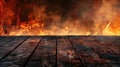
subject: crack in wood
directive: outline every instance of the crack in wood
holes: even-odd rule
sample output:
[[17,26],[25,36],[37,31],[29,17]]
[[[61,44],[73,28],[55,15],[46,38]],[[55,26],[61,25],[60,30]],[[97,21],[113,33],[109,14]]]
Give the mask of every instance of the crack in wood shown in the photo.
[[27,64],[34,53],[39,45],[42,39],[42,37],[36,45],[32,52],[27,59],[22,67],[26,67]]
[[29,40],[29,37],[26,38],[26,39],[19,44],[14,48],[1,58],[0,59],[1,60],[5,58],[12,52],[25,42],[28,38]]
[[[73,42],[71,41],[69,37],[67,37],[67,41],[68,39],[71,44],[73,48],[73,49],[78,57],[79,57],[79,61],[80,60],[82,64],[80,65],[83,67],[87,67],[87,65],[84,60],[83,60],[81,56],[80,57],[75,47],[74,46]],[[66,38],[65,37],[65,39],[66,39]]]

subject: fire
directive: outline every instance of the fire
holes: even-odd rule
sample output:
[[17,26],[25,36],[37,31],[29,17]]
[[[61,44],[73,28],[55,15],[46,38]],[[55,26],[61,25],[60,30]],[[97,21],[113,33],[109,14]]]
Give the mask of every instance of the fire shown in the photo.
[[[109,34],[110,35],[120,35],[120,17],[119,12],[120,14],[119,9],[114,9],[114,7],[111,11],[113,15],[112,16],[111,20],[110,21],[107,25],[106,27],[103,31],[105,35]],[[115,5],[117,2],[116,0]]]
[[103,0],[103,2],[102,0],[103,4],[99,9],[96,14],[95,20],[96,24],[97,32],[95,33],[102,35],[120,35],[120,31],[119,33],[120,29],[120,21],[119,23],[120,20],[119,19],[120,17],[118,17],[119,13],[118,11],[117,13],[118,9],[113,6],[116,6],[117,4],[117,0]]
[[[44,28],[44,23],[42,22],[37,22],[33,20],[29,21],[29,24],[25,23],[21,24],[18,26],[13,27],[11,33],[10,31],[9,35],[15,35],[16,33],[17,36],[22,35],[43,35],[44,34],[43,30],[44,32],[43,26]],[[31,25],[32,25],[32,26],[31,27]],[[28,32],[29,32],[29,33],[28,34]]]
[[120,17],[117,17],[113,18],[111,22],[107,24],[107,25],[103,32],[104,32],[104,34],[108,35],[106,34],[115,35],[120,35],[120,18],[119,20]]
[[[78,4],[72,5],[71,9],[73,7],[75,8],[73,9],[68,11],[68,14],[67,12],[67,8],[65,9],[60,5],[53,6],[54,3],[47,5],[46,4],[46,2],[44,5],[38,4],[38,3],[31,0],[33,2],[31,2],[27,0],[20,1],[22,0],[0,0],[0,35],[7,36],[11,36],[16,35],[14,36],[27,35],[35,36],[38,35],[120,35],[120,14],[119,16],[120,11],[119,7],[116,6],[119,5],[118,0],[93,0],[95,1],[91,8],[92,9],[83,9],[84,11],[82,12],[82,9],[81,10],[77,10],[82,7],[78,7],[81,6],[82,2],[78,2]],[[62,2],[59,2],[57,3],[59,4],[63,2],[64,4],[64,0],[62,0]],[[51,6],[54,8],[49,8],[47,7]],[[85,8],[89,8],[85,5],[84,3]],[[37,0],[41,2],[43,1],[41,0]],[[48,0],[47,4],[50,2]],[[92,16],[90,15],[95,14]],[[76,6],[74,5],[78,5]],[[81,12],[83,13],[79,13]],[[44,4],[44,1],[43,2]],[[60,9],[62,10],[59,10]]]

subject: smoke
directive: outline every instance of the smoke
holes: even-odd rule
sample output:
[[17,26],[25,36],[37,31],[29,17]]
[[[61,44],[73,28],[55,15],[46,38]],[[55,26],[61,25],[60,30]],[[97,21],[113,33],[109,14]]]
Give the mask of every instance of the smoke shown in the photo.
[[[32,17],[38,20],[45,21],[45,22],[47,29],[51,29],[53,27],[51,26],[56,26],[60,29],[65,28],[63,27],[68,26],[68,24],[74,25],[77,26],[77,27],[82,29],[81,33],[82,31],[85,32],[82,30],[88,31],[92,33],[94,33],[93,29],[94,30],[93,26],[94,28],[94,22],[92,17],[90,16],[93,15],[94,17],[94,7],[93,9],[94,4],[94,0],[89,0],[83,1],[85,0],[59,0],[61,1],[55,0],[35,0],[37,1],[30,0],[29,3],[34,4],[32,14],[31,18]],[[77,23],[76,21],[77,19]],[[70,26],[69,28],[71,28]]]
[[[28,24],[33,20],[37,23],[38,21],[41,25],[44,21],[44,30],[51,31],[56,34],[58,34],[63,31],[67,31],[67,33],[80,35],[80,32],[82,32],[82,36],[83,35],[87,33],[90,34],[103,34],[103,31],[106,26],[116,14],[117,13],[119,12],[120,4],[119,6],[120,1],[118,0],[81,0],[1,0],[0,3],[0,15],[1,19],[0,20],[1,24],[0,32],[4,32],[4,34],[10,34],[10,32],[14,30],[11,28],[19,25],[23,23]],[[56,31],[57,29],[57,33],[54,31],[53,31],[53,27]],[[17,30],[19,30],[18,28]]]

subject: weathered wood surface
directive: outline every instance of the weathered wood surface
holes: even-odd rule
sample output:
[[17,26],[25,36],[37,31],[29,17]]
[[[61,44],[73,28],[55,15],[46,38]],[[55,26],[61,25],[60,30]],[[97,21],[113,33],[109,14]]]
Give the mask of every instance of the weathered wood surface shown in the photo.
[[13,37],[1,36],[0,39],[0,67],[120,67],[120,37],[118,36],[72,36],[60,37],[52,36],[32,37],[27,36]]
[[27,65],[26,63],[26,67],[55,67],[56,65],[56,38],[46,37],[47,38],[43,37],[40,43],[39,44],[39,45],[36,49],[36,50],[30,59],[28,63]]
[[70,42],[64,37],[61,37],[56,40],[58,41],[57,44],[58,42],[57,47],[58,45],[57,50],[57,52],[58,56],[57,54],[58,59],[57,57],[58,61],[56,62],[58,62],[58,66],[61,67],[73,67],[82,66],[83,62],[82,64],[81,60],[74,49],[74,48]]

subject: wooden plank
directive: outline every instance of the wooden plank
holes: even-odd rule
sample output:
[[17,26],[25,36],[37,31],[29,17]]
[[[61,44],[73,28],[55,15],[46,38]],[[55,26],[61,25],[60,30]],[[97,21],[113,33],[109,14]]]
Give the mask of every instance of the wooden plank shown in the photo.
[[0,47],[4,46],[5,45],[15,39],[15,37],[6,37],[0,41]]
[[[12,49],[2,57],[1,57],[0,61],[1,60],[5,58],[12,52],[16,49],[21,45],[23,44],[21,43],[23,43],[30,37],[28,37],[20,43]],[[16,41],[16,40],[15,39],[15,41]],[[8,49],[8,48],[7,47],[7,49]]]
[[[81,42],[85,40],[81,38],[83,37],[77,38],[75,38],[75,41],[73,37],[72,37],[68,40],[70,40],[73,45],[73,46],[76,50],[76,51],[80,57],[85,63],[87,66],[91,66],[87,64],[90,63],[90,64],[94,63],[93,60],[96,59],[96,61],[99,57],[90,47],[83,44],[83,43]],[[85,36],[85,38],[86,38],[86,37]]]
[[0,36],[0,42],[7,40],[5,39],[10,39],[12,37],[8,36]]
[[[98,45],[105,47],[105,51],[104,52],[100,52],[96,51],[102,59],[106,59],[110,61],[109,64],[110,65],[113,67],[116,66],[120,66],[120,37],[116,36],[118,37],[114,36],[108,36],[110,37],[106,36],[107,37],[103,36],[105,37],[96,37],[96,41],[95,42],[100,44]],[[93,48],[94,50],[98,50],[99,49]]]
[[56,55],[55,49],[56,43],[55,44],[56,39],[54,37],[50,38],[52,37],[44,37],[40,43],[38,47],[35,52],[26,66],[27,67],[55,67],[56,63],[55,61]]
[[31,53],[28,57],[28,58],[22,67],[26,67],[26,66],[29,61],[36,50],[39,45],[40,41],[41,43],[42,38],[41,38],[35,47]]
[[[102,65],[102,66],[106,65],[107,66],[112,66],[111,63],[112,62],[114,62],[109,59],[111,58],[107,59],[101,57],[104,56],[99,54],[104,53],[106,54],[108,51],[110,52],[111,52],[113,51],[109,51],[111,49],[108,49],[108,46],[109,46],[112,45],[108,43],[113,41],[110,41],[114,39],[110,39],[113,37],[106,37],[108,38],[104,37],[99,37],[102,39],[99,39],[98,35],[96,39],[96,37],[85,37],[75,38],[77,39],[71,38],[71,39],[74,43],[75,47],[79,49],[76,49],[79,51],[77,52],[85,51],[81,53],[86,55],[87,53],[88,58],[87,56],[88,60],[90,55],[90,57],[92,62],[90,64],[97,65],[98,66]],[[107,46],[103,46],[106,44],[103,45],[103,42],[105,42],[109,44],[110,45]],[[112,54],[111,55],[115,56],[116,55]],[[84,60],[84,56],[83,54],[83,58]],[[108,55],[109,57],[110,55],[110,54]],[[86,60],[87,62],[89,61],[87,60]],[[90,63],[86,63],[88,64]],[[95,64],[96,63],[98,64]]]
[[[119,39],[120,37],[110,36],[112,37],[108,36],[110,37],[105,36],[107,37],[103,36],[105,37],[95,37],[93,38],[97,40],[93,41],[96,42],[99,46],[100,44],[100,46],[105,48],[105,52],[109,52],[113,53],[120,54],[120,50],[119,47],[120,49],[119,43],[120,45],[120,40]],[[101,45],[102,45],[103,46],[101,46]]]
[[75,52],[73,47],[72,46],[70,42],[63,37],[61,37],[57,39],[58,43],[57,41],[58,44],[57,47],[58,45],[57,50],[58,58],[57,56],[58,61],[57,64],[58,62],[58,67],[77,67],[82,66],[82,62],[79,60],[79,56],[77,56],[76,52]]
[[6,55],[12,50],[26,38],[27,37],[17,37],[17,38],[9,43],[8,42],[5,46],[1,47],[0,48],[0,58],[1,60],[4,56],[5,58],[5,54]]
[[12,66],[17,66],[22,67],[26,61],[27,59],[30,55],[38,42],[41,38],[42,37],[31,37],[28,39],[19,46],[7,56],[3,59],[0,61],[0,67],[4,66],[8,67],[9,66],[14,67]]
[[[120,65],[120,44],[120,37],[105,37],[99,36],[101,37],[95,36],[73,36],[68,38],[66,37],[51,37],[45,36],[41,41],[41,37],[30,37],[29,39],[26,37],[4,37],[6,38],[0,37],[0,44],[4,44],[4,46],[0,47],[0,67],[9,67],[7,66],[14,67],[56,67],[56,63],[58,67],[77,67],[82,66],[83,63],[85,63],[84,67],[86,66],[89,67],[116,67],[114,66],[119,67]],[[2,38],[4,39],[1,39]],[[9,41],[10,40],[12,41]]]
[[4,36],[0,36],[0,41],[5,38],[7,37]]
[[[66,37],[66,40],[68,40],[72,46],[73,48],[73,49],[79,58],[78,59],[80,60],[81,64],[82,67],[87,67],[85,61],[86,60],[83,60],[82,56],[78,55],[80,54],[76,48],[74,44],[70,39],[69,37]],[[75,36],[75,38],[76,38],[76,37]],[[77,36],[77,38],[78,38],[78,37]]]

